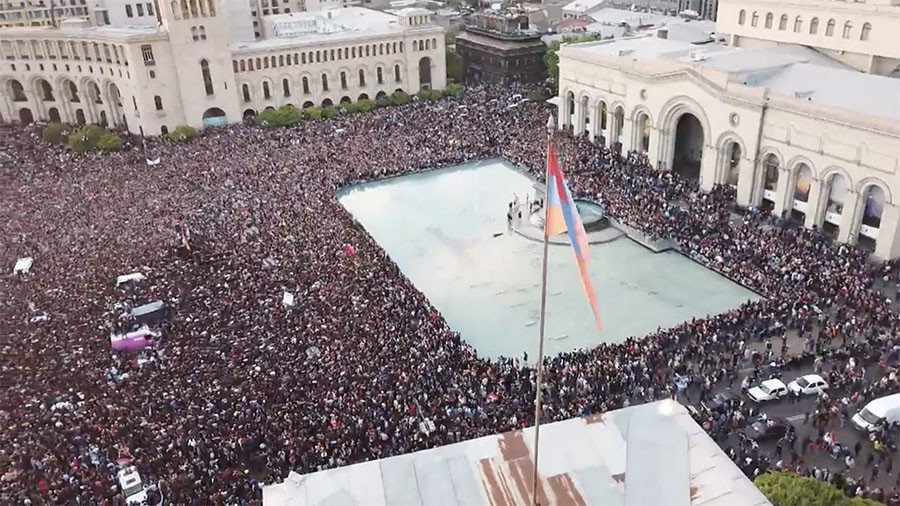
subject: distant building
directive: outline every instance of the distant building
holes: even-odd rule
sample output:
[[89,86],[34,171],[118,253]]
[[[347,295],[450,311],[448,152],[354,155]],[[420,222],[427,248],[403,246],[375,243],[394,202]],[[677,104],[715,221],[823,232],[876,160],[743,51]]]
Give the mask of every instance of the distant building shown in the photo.
[[544,79],[544,66],[543,59],[546,49],[539,33],[531,29],[527,14],[477,14],[474,25],[470,25],[456,37],[456,49],[463,62],[466,83],[488,82],[492,83],[521,82],[537,82]]

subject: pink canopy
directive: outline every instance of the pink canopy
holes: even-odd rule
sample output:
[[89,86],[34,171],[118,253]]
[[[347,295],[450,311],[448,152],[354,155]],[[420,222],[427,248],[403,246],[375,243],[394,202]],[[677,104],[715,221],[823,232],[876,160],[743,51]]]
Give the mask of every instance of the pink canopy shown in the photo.
[[147,328],[123,334],[112,334],[110,337],[111,346],[113,350],[130,352],[139,351],[151,345],[155,334]]

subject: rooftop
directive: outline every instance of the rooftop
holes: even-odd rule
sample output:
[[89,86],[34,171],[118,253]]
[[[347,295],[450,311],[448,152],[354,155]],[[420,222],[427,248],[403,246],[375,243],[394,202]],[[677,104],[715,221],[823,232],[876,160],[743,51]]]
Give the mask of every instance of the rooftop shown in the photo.
[[603,4],[607,0],[576,0],[563,7],[563,11],[578,13],[587,13]]
[[775,94],[879,117],[900,119],[900,79],[863,73],[855,70],[812,49],[803,46],[789,45],[759,48],[739,48],[717,44],[694,44],[682,41],[645,36],[578,44],[575,48],[604,56],[616,56],[644,62],[666,60],[713,69],[729,74],[729,79],[752,87],[767,88]]
[[[651,504],[706,506],[761,506],[770,504],[706,433],[694,421],[683,406],[670,399],[583,418],[579,418],[543,425],[541,430],[540,495],[544,505],[569,505],[644,506]],[[285,482],[263,488],[264,506],[422,505],[509,506],[528,503],[531,488],[533,428],[490,436],[414,453],[303,475],[292,473]]]

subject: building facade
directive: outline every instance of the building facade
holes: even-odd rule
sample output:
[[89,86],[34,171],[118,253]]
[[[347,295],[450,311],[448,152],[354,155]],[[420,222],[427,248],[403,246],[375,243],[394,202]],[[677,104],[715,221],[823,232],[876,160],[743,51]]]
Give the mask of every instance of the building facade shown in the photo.
[[560,88],[558,125],[583,134],[618,151],[645,151],[655,166],[697,180],[707,192],[717,183],[736,186],[738,205],[761,207],[810,227],[819,227],[839,241],[869,246],[880,258],[897,258],[900,251],[900,79],[861,74],[849,67],[840,68],[816,51],[798,46],[750,49],[713,45],[699,46],[647,37],[564,46],[560,52]]
[[[385,96],[399,90],[412,94],[422,89],[444,89],[446,76],[443,29],[433,24],[429,10],[406,9],[394,15],[358,7],[329,9],[320,11],[262,16],[257,39],[249,4],[238,0],[175,0],[157,3],[159,22],[99,25],[89,19],[65,19],[55,26],[0,28],[0,121],[59,121],[76,124],[91,123],[107,124],[147,135],[163,134],[181,125],[200,127],[239,122],[243,117],[289,103],[299,107],[334,105]],[[132,17],[136,17],[138,4],[132,3]]]
[[491,83],[524,82],[538,82],[544,79],[544,57],[546,48],[539,34],[530,28],[528,14],[480,14],[475,16],[475,22],[456,37],[456,50],[462,61],[466,83],[486,82]]
[[758,47],[762,45],[799,44],[814,47],[834,59],[867,73],[900,76],[900,45],[897,38],[900,31],[900,0],[871,0],[851,2],[838,2],[830,0],[796,0],[788,4],[771,0],[720,0],[717,22],[718,31],[726,36],[729,44],[739,47]]

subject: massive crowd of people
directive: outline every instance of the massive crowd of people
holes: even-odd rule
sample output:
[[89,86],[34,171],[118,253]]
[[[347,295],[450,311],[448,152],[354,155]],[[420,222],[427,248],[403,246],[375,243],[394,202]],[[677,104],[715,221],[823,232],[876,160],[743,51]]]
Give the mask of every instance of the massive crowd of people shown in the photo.
[[[35,258],[29,274],[0,276],[5,382],[0,401],[0,504],[116,504],[122,501],[115,473],[121,463],[132,463],[146,481],[173,503],[232,504],[259,501],[261,484],[283,479],[291,469],[301,473],[409,452],[532,425],[535,369],[512,358],[492,361],[479,358],[335,198],[335,190],[347,184],[488,157],[504,157],[541,178],[545,164],[547,106],[535,102],[508,108],[510,91],[484,87],[441,102],[413,104],[271,130],[242,125],[210,130],[185,143],[150,141],[161,164],[149,167],[138,149],[107,155],[78,155],[43,142],[36,130],[5,127],[0,259],[9,267],[20,257]],[[693,320],[648,336],[546,359],[546,420],[558,420],[674,395],[674,374],[685,375],[703,390],[736,374],[747,343],[789,332],[852,343],[853,354],[834,354],[823,367],[843,367],[850,358],[867,362],[895,344],[898,318],[874,283],[897,274],[894,267],[866,263],[866,253],[752,210],[743,221],[733,219],[733,190],[722,186],[707,194],[672,172],[657,172],[640,156],[619,157],[599,145],[561,133],[556,138],[574,193],[600,202],[611,216],[654,237],[674,239],[692,257],[767,296],[720,315]],[[173,310],[152,346],[138,353],[111,351],[109,335],[128,326],[132,307],[159,299]],[[140,271],[147,279],[116,285],[117,275]],[[851,493],[891,497],[861,484]],[[285,290],[295,295],[294,305],[282,304]],[[435,430],[420,430],[422,420],[433,422]],[[856,395],[875,395],[869,384]]]

